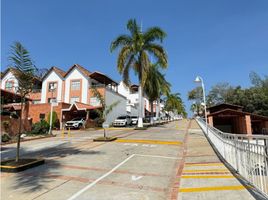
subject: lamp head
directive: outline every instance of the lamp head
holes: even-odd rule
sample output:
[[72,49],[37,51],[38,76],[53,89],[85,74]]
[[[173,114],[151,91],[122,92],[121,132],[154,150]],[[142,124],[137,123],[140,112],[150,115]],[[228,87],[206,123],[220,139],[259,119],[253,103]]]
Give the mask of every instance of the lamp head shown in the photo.
[[201,83],[201,80],[199,76],[197,76],[194,81],[194,82],[199,83]]

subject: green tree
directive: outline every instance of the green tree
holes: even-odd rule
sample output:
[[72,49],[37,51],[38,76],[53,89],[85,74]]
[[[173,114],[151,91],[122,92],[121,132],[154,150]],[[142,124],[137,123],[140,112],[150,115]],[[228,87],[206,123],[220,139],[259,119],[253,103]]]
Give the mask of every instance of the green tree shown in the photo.
[[185,106],[181,98],[179,93],[175,93],[173,94],[169,94],[167,95],[164,109],[165,110],[169,112],[171,111],[172,112],[177,112],[178,114],[182,114],[185,118],[187,115],[187,114],[185,110]]
[[228,84],[218,84],[212,87],[211,91],[209,93],[208,98],[208,102],[212,105],[223,103],[227,103],[242,106],[244,111],[260,115],[268,116],[268,76],[264,76],[262,79],[256,72],[251,72],[249,76],[252,84],[252,86],[248,88],[243,88],[240,86],[233,87]]
[[23,108],[23,104],[26,103],[26,96],[32,91],[33,87],[34,76],[36,69],[31,58],[30,57],[29,53],[26,48],[23,47],[21,43],[17,42],[15,42],[11,47],[11,54],[9,58],[12,63],[13,67],[16,69],[15,74],[16,77],[18,81],[18,86],[19,87],[15,88],[16,92],[20,95],[21,99],[21,109],[19,125],[19,132],[17,136],[17,145],[16,158],[16,162],[18,162],[20,157],[20,140],[22,132],[22,128]]
[[191,110],[197,113],[198,116],[199,114],[204,112],[204,109],[202,104],[203,100],[203,92],[202,87],[197,87],[192,90],[188,92],[188,100],[192,100],[193,102],[192,107],[191,105]]
[[137,24],[135,19],[130,19],[127,23],[127,28],[130,33],[129,35],[125,34],[118,36],[111,44],[110,49],[112,53],[116,49],[120,49],[119,54],[117,60],[117,68],[119,72],[123,77],[123,80],[126,85],[130,85],[129,73],[132,68],[138,76],[139,82],[139,115],[138,126],[142,127],[143,102],[142,98],[143,90],[146,80],[148,76],[148,72],[150,68],[150,61],[149,57],[151,54],[158,64],[159,63],[162,68],[166,68],[168,66],[167,55],[164,49],[158,42],[162,43],[163,39],[166,37],[166,33],[162,29],[158,27],[153,27],[149,28],[144,32],[142,32],[141,27]]
[[159,64],[152,64],[150,68],[149,69],[148,74],[150,74],[151,75],[147,77],[144,87],[144,91],[148,97],[150,103],[151,111],[151,123],[153,123],[153,102],[157,100],[162,94],[167,95],[170,93],[170,83],[167,82],[165,78],[165,75],[160,72],[160,68]]
[[211,88],[207,97],[207,105],[209,106],[213,106],[222,103],[226,102],[227,97],[229,93],[232,88],[229,83],[219,83],[217,84]]

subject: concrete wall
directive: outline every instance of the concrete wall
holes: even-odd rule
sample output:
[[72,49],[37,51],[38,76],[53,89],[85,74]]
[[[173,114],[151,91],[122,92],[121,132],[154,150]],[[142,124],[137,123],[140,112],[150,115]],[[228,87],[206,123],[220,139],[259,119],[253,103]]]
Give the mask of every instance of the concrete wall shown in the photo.
[[68,75],[65,80],[65,95],[64,102],[69,103],[70,101],[70,86],[71,80],[78,79],[82,79],[82,84],[81,83],[80,87],[82,86],[82,90],[80,98],[80,102],[87,104],[88,102],[88,93],[89,83],[88,78],[83,75],[78,69],[74,68]]
[[105,102],[107,106],[108,106],[114,103],[115,102],[119,101],[118,105],[113,108],[113,109],[108,115],[106,119],[105,123],[107,123],[111,124],[117,117],[121,115],[125,115],[127,114],[126,107],[127,103],[127,99],[123,96],[119,94],[108,89],[106,89],[105,92]]

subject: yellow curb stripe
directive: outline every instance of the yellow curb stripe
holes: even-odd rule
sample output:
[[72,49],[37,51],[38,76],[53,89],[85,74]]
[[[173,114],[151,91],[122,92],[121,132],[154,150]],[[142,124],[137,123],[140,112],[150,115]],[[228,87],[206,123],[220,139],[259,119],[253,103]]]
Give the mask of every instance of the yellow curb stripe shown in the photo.
[[222,163],[208,163],[200,164],[196,164],[192,163],[194,164],[189,163],[184,165],[186,165],[186,167],[189,166],[224,166],[224,164]]
[[234,176],[230,176],[226,175],[227,176],[222,175],[224,176],[183,176],[180,178],[194,179],[200,179],[205,178],[203,179],[216,178],[236,178]]
[[116,142],[123,143],[137,143],[152,144],[158,144],[173,145],[181,145],[182,143],[183,142],[167,141],[151,140],[138,140],[132,139],[134,140],[128,139],[117,139]]
[[225,169],[206,169],[202,170],[183,170],[183,172],[229,172],[229,170]]
[[197,192],[212,191],[216,191],[233,190],[242,190],[248,188],[252,188],[249,186],[237,185],[239,186],[228,186],[212,187],[208,187],[192,188],[183,188],[179,189],[179,192],[186,192],[184,193],[191,192]]
[[29,163],[21,165],[16,166],[4,165],[0,165],[0,168],[12,169],[26,166],[32,164],[33,164],[40,161],[41,160],[37,160],[33,161]]

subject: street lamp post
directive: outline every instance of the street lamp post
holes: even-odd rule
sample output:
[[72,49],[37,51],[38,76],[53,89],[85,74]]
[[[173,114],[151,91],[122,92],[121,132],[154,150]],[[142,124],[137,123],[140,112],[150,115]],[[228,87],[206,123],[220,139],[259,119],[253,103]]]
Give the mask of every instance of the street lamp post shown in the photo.
[[205,113],[206,130],[206,134],[208,134],[208,128],[207,119],[207,115],[206,100],[206,96],[204,84],[202,77],[198,76],[197,76],[194,82],[199,83],[201,83],[202,88],[203,92],[203,98]]
[[51,93],[51,100],[50,105],[51,103],[50,114],[50,123],[49,134],[53,135],[52,134],[52,120],[53,106],[53,93],[55,89],[54,85],[51,85],[51,89],[50,87]]

